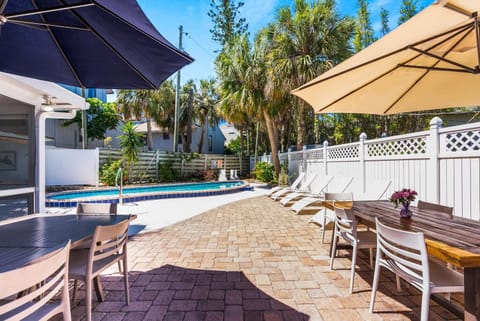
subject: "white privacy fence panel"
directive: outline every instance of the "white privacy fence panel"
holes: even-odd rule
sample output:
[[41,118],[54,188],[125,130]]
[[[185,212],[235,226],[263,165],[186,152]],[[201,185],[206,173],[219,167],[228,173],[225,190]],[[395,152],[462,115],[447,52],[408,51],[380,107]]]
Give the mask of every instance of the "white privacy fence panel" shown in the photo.
[[388,181],[392,182],[386,193],[387,198],[393,192],[402,188],[414,188],[419,194],[419,199],[439,203],[454,207],[454,215],[480,221],[480,123],[445,128],[441,128],[441,120],[437,117],[431,120],[429,130],[410,134],[371,140],[367,140],[366,135],[361,134],[359,142],[335,146],[329,146],[325,141],[323,148],[280,154],[283,158],[287,155],[289,169],[290,173],[298,173],[299,167],[306,166],[306,173],[313,172],[337,176],[350,176],[354,178],[354,182],[363,186],[368,190],[369,182],[380,181]]
[[98,186],[99,153],[98,149],[92,150],[46,148],[46,185],[93,185]]

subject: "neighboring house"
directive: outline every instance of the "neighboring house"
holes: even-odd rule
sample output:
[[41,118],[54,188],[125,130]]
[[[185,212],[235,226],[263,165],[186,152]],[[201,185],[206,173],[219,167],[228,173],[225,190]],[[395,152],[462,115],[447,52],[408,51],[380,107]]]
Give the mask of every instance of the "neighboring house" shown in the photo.
[[[225,137],[216,125],[212,127],[208,126],[207,127],[203,143],[202,154],[223,154],[224,152]],[[169,151],[173,151],[173,133],[171,133],[165,128],[161,128],[153,122],[151,124],[152,128],[153,150]],[[198,152],[198,148],[202,132],[201,126],[193,125],[192,130],[192,137],[191,152]],[[147,147],[146,134],[147,136],[147,122],[136,125],[136,131],[145,135],[145,151]],[[184,151],[183,146],[181,143],[181,139],[179,139],[178,151]]]
[[220,125],[219,128],[224,136],[226,140],[225,142],[225,146],[228,146],[233,140],[237,139],[240,135],[237,129],[232,125],[227,123],[227,124]]
[[0,72],[0,220],[9,217],[19,216],[44,211],[45,193],[45,120],[50,118],[65,119],[74,117],[77,109],[87,109],[88,105],[83,98],[53,83],[8,74]]
[[[67,127],[63,127],[64,120],[48,119],[46,129],[47,145],[62,148],[68,148],[77,149],[82,148],[81,133],[80,129],[74,124]],[[84,90],[85,98],[97,98],[104,102],[107,102],[107,95],[113,93],[113,90],[109,89],[103,89],[87,88]],[[82,88],[65,85],[60,85],[64,88],[82,97]],[[99,143],[97,142],[91,146],[89,141],[89,148],[98,147]]]

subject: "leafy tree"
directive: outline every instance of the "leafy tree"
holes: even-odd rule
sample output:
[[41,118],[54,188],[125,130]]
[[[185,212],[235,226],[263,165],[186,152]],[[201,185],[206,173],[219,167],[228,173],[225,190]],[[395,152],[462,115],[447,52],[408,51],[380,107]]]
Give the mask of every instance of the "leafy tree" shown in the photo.
[[126,122],[122,128],[122,135],[119,136],[120,142],[120,146],[124,155],[125,161],[130,173],[132,173],[131,169],[133,165],[138,159],[138,151],[143,145],[143,134],[136,132],[134,126],[132,122]]
[[[287,97],[291,101],[283,103],[294,106],[289,112],[296,120],[297,148],[301,149],[304,143],[313,140],[313,122],[314,116],[313,109],[300,99],[291,97],[290,92],[342,61],[351,55],[350,41],[354,28],[354,22],[351,18],[339,16],[335,8],[334,0],[319,0],[312,2],[305,0],[295,0],[294,7],[284,7],[279,9],[275,21],[260,32],[260,37],[264,39],[263,49],[265,53],[267,64],[268,83],[267,90],[271,101],[282,101],[282,97]],[[272,115],[277,116],[280,112],[277,108],[277,115],[272,111]]]
[[417,0],[402,0],[402,3],[400,9],[400,16],[398,21],[398,25],[402,24],[414,16],[418,11],[417,4]]
[[357,3],[358,7],[357,18],[354,36],[353,42],[355,51],[357,52],[374,42],[373,30],[370,19],[370,13],[368,9],[368,4],[367,0],[358,0]]
[[381,8],[380,14],[381,22],[381,35],[383,36],[390,32],[389,21],[389,12],[385,8]]
[[198,146],[198,153],[202,153],[204,142],[204,138],[206,134],[207,124],[214,125],[218,125],[219,120],[219,116],[215,107],[218,102],[219,98],[215,87],[216,83],[215,79],[202,79],[199,83],[199,88],[196,95],[195,100],[195,106],[197,118],[199,123],[201,127],[201,135]]
[[[85,100],[90,104],[90,108],[87,111],[87,132],[88,138],[92,140],[97,139],[102,140],[106,138],[105,134],[107,130],[115,129],[118,123],[119,119],[118,115],[116,112],[115,105],[111,103],[104,103],[100,100],[96,98],[89,98]],[[79,128],[81,128],[82,121],[81,118],[81,113],[77,113],[77,115],[72,119],[64,122],[63,126],[68,126],[72,124],[76,123]]]
[[210,32],[212,35],[212,39],[217,42],[223,47],[230,42],[236,37],[245,33],[247,33],[248,25],[245,18],[239,18],[240,8],[244,6],[244,2],[241,1],[237,2],[234,0],[211,0],[208,15],[211,19],[214,25]]

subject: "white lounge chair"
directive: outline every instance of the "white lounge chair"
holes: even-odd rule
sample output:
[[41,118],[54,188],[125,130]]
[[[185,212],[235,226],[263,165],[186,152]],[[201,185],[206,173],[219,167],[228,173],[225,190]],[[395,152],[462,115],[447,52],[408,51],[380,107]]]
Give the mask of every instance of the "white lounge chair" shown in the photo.
[[305,172],[301,172],[299,175],[290,186],[284,187],[286,186],[278,186],[271,189],[267,196],[271,196],[275,193],[281,190],[288,189],[293,190],[297,189],[300,184],[304,179],[306,174]]
[[391,184],[391,180],[367,180],[366,185],[366,189],[365,191],[360,180],[354,180],[347,188],[345,191],[348,192],[352,192],[355,200],[359,201],[360,200],[364,201],[371,200],[380,200],[388,198],[387,191]]
[[320,196],[326,189],[329,184],[334,178],[333,176],[325,175],[317,175],[315,179],[310,186],[308,193],[302,192],[295,192],[288,194],[281,199],[280,202],[283,206],[288,206],[299,199],[304,198],[306,195],[311,196]]
[[[322,206],[324,199],[325,201],[324,195],[317,195],[313,194],[311,195],[306,195],[297,201],[291,206],[291,210],[297,213],[297,214],[303,210],[308,207],[317,206]],[[344,192],[347,188],[353,181],[353,177],[343,176],[335,176],[329,183],[325,188],[324,192],[336,193],[340,193]]]
[[297,189],[293,190],[294,189],[284,189],[277,192],[271,195],[271,198],[276,201],[281,199],[286,195],[290,193],[299,192],[305,193],[309,192],[310,187],[311,185],[315,180],[317,175],[315,174],[311,174],[307,176],[306,176]]

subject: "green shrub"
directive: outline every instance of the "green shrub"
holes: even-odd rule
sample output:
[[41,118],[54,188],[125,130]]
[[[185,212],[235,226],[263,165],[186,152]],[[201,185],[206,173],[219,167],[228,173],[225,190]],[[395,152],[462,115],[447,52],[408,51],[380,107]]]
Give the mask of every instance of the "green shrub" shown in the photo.
[[265,162],[259,162],[257,163],[256,164],[256,172],[255,170],[256,179],[262,182],[272,182],[274,179],[274,167],[272,164]]
[[288,175],[286,166],[282,166],[278,178],[278,184],[281,185],[288,185],[289,178]]
[[[100,173],[100,178],[101,182],[105,184],[110,186],[114,186],[115,184],[115,180],[118,170],[122,165],[122,160],[118,160],[118,161],[111,162],[109,163],[105,163],[102,167]],[[128,172],[124,169],[122,170],[123,174],[123,176],[124,184],[128,179]]]
[[174,160],[170,160],[165,162],[158,164],[158,178],[159,182],[172,182],[177,180],[179,176],[177,172],[173,167]]

